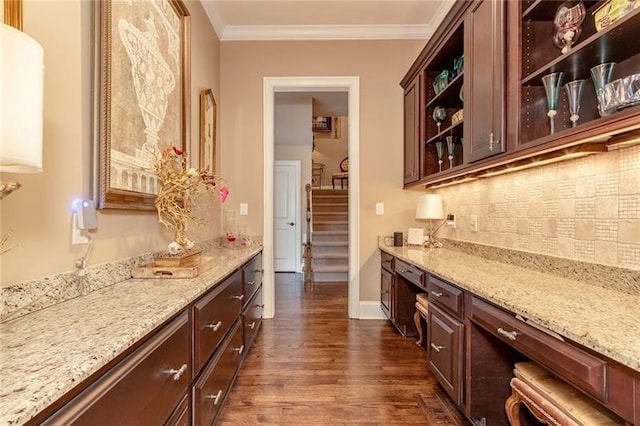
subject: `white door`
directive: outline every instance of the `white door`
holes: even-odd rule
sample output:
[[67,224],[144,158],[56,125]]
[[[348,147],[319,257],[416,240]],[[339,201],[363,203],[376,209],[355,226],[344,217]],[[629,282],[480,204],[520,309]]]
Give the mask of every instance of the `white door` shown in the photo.
[[299,228],[298,217],[299,205],[298,196],[300,189],[300,161],[275,161],[274,170],[274,272],[297,272],[298,259],[301,248],[301,243],[299,236]]

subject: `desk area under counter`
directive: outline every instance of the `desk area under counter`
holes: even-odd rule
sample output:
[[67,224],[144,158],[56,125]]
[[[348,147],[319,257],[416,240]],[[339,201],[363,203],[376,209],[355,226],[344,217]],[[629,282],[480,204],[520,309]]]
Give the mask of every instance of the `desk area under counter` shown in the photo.
[[[385,245],[381,238],[379,246],[381,253],[381,300],[383,311],[403,335],[414,336],[416,329],[408,319],[415,311],[415,293],[429,294],[429,311],[425,346],[429,368],[464,414],[476,424],[499,425],[508,423],[503,404],[510,394],[509,381],[513,374],[513,363],[526,360],[536,362],[573,387],[633,424],[640,424],[640,317],[637,313],[640,305],[640,296],[585,283],[578,279],[572,279],[511,263],[499,261],[453,248],[428,249],[419,247],[394,247]],[[424,274],[422,281],[408,279],[405,265],[398,271],[397,264],[408,265]],[[636,284],[640,271],[624,271],[624,279]],[[418,276],[414,269],[408,278]]]
[[[91,420],[92,412],[99,416],[106,410],[135,418],[138,423],[191,424],[195,420],[210,424],[217,414],[241,364],[259,329],[262,316],[262,255],[260,246],[233,249],[211,248],[204,254],[213,258],[214,266],[195,278],[173,279],[129,279],[0,324],[1,347],[0,424],[69,424]],[[212,346],[196,347],[201,341],[193,338],[200,330],[223,331]],[[205,408],[191,395],[199,395],[205,390],[213,395],[201,394],[208,404]],[[148,391],[145,403],[137,402],[137,395]],[[219,310],[221,298],[230,298],[224,310]],[[218,320],[216,312],[225,315]],[[124,392],[111,391],[120,387]]]

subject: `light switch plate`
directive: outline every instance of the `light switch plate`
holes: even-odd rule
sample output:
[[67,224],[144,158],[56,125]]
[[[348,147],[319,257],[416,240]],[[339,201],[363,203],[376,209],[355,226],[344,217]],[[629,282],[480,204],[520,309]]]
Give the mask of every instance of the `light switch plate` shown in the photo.
[[422,228],[409,228],[408,233],[407,244],[414,245],[422,245],[424,242],[424,229]]
[[248,203],[240,203],[240,209],[239,214],[242,215],[248,215]]
[[384,203],[379,202],[377,203],[376,204],[376,215],[384,215]]

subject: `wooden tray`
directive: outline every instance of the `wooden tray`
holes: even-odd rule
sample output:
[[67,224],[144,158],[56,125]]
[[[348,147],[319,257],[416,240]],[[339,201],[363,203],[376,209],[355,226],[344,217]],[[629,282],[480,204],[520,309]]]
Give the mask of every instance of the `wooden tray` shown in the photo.
[[163,278],[192,278],[196,277],[201,273],[215,266],[214,258],[210,257],[203,257],[201,262],[197,265],[185,267],[178,267],[158,266],[154,261],[141,266],[132,268],[131,275],[134,278],[152,278],[156,279]]

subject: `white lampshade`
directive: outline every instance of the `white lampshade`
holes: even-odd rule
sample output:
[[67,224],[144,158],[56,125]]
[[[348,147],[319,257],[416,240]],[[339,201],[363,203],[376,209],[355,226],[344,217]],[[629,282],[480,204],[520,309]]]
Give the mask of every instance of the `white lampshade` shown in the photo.
[[40,44],[26,34],[6,24],[1,24],[0,41],[0,59],[1,71],[0,94],[0,172],[29,173],[42,171],[43,109],[43,89],[44,71],[43,50]]
[[416,212],[416,219],[444,219],[444,215],[443,204],[441,195],[437,194],[427,194],[419,197]]

